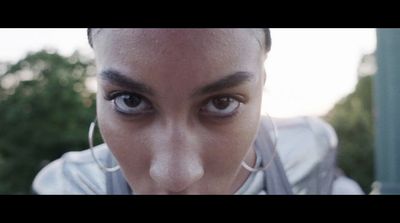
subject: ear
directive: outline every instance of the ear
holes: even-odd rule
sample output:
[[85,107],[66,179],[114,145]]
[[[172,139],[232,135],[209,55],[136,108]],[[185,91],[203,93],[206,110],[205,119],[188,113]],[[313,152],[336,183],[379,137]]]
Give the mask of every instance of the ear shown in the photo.
[[265,68],[265,63],[268,55],[269,54],[265,53],[263,58],[262,59],[263,63],[262,64],[263,68],[262,66],[262,73],[263,85],[264,87],[266,82],[267,76]]

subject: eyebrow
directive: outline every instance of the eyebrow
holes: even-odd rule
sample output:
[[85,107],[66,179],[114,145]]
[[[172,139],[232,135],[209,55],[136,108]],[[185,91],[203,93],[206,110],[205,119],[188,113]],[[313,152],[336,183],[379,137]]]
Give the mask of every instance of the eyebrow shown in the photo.
[[[206,85],[194,91],[192,97],[200,95],[209,94],[226,89],[232,88],[240,85],[247,81],[249,81],[255,76],[252,73],[244,71],[240,71],[226,76],[221,79],[214,82]],[[110,82],[115,85],[135,90],[136,92],[153,96],[155,91],[152,88],[145,84],[127,77],[128,76],[124,75],[117,71],[112,69],[109,69],[101,71],[100,75],[102,79]]]
[[249,81],[255,76],[252,73],[243,71],[239,71],[232,74],[228,75],[221,79],[217,81],[200,88],[200,89],[196,90],[194,94],[192,96],[207,94],[209,94],[226,89],[235,87],[240,85],[247,81]]
[[108,70],[104,70],[100,73],[100,77],[104,80],[108,81],[115,85],[130,89],[133,89],[138,93],[150,95],[154,95],[154,91],[148,86],[145,84],[127,77],[128,76],[124,75],[117,71],[112,69],[106,69]]

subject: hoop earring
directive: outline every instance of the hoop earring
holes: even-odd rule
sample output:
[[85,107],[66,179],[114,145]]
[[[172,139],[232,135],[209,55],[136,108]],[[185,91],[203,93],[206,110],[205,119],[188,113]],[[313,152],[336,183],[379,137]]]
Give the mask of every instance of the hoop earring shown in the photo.
[[263,167],[259,168],[255,168],[251,167],[247,164],[246,164],[244,160],[242,161],[241,165],[247,170],[251,172],[263,171],[268,169],[277,154],[277,150],[278,134],[277,128],[271,117],[267,114],[271,122],[273,129],[273,133],[274,131],[275,138],[273,146],[273,153],[271,158],[267,164]]
[[100,169],[104,171],[105,172],[114,172],[120,169],[120,167],[119,165],[112,167],[106,167],[102,164],[100,162],[96,157],[94,152],[93,145],[93,135],[97,119],[96,117],[93,122],[91,122],[89,129],[88,135],[88,139],[90,148],[91,154],[94,160]]

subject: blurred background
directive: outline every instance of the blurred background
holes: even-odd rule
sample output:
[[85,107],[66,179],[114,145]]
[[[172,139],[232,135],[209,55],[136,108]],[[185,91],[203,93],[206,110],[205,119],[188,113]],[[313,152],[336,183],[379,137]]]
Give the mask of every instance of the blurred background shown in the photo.
[[[89,125],[95,116],[95,98],[96,86],[94,78],[95,72],[92,52],[87,42],[86,29],[0,29],[0,194],[30,194],[32,180],[38,171],[51,161],[58,158],[67,151],[88,149],[87,134]],[[359,183],[365,193],[370,193],[372,184],[376,179],[374,167],[374,149],[373,80],[377,71],[377,61],[376,57],[377,35],[375,29],[271,29],[272,41],[272,49],[266,62],[267,81],[264,93],[262,112],[275,117],[318,116],[329,122],[336,130],[339,140],[338,164],[345,174]]]

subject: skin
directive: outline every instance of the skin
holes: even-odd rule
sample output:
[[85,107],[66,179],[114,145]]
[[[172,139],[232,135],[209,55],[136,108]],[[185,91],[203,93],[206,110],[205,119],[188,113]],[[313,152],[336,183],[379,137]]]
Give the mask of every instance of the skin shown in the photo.
[[[260,122],[260,109],[263,86],[266,78],[263,63],[267,56],[263,45],[264,37],[261,30],[236,29],[100,29],[93,33],[93,45],[98,73],[97,115],[100,131],[104,140],[118,161],[125,176],[134,193],[141,194],[233,194],[244,182],[250,173],[240,166],[243,159],[251,166],[255,164],[255,155],[253,145]],[[210,87],[211,84],[232,75],[236,77],[220,85]],[[143,85],[128,85],[132,80]]]

